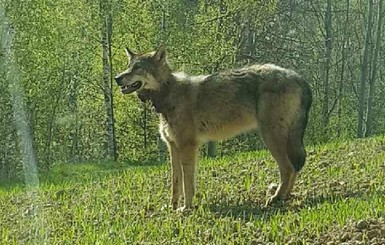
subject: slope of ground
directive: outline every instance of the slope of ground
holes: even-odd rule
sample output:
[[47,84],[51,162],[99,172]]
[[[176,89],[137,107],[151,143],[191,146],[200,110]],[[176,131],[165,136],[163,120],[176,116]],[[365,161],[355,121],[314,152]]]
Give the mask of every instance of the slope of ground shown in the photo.
[[[169,207],[170,187],[170,170],[168,165],[147,167],[126,167],[120,164],[114,164],[103,170],[91,164],[74,166],[66,165],[57,167],[57,173],[43,182],[38,191],[25,191],[19,188],[3,191],[0,197],[0,244],[203,244],[342,244],[385,244],[385,136],[377,138],[330,144],[308,149],[308,160],[300,175],[291,200],[271,207],[263,208],[269,184],[278,182],[277,166],[268,152],[243,153],[236,156],[200,162],[197,187],[197,209],[188,215],[172,211]],[[115,166],[120,170],[113,170]]]

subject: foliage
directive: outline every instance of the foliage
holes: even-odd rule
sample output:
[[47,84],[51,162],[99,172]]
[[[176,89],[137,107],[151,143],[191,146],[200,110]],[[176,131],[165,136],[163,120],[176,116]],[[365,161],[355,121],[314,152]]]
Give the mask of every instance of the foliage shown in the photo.
[[[123,48],[127,46],[136,51],[151,51],[163,42],[167,45],[169,61],[174,70],[182,70],[190,74],[206,74],[251,63],[271,62],[298,71],[309,81],[315,95],[306,137],[307,144],[319,144],[336,138],[343,139],[355,138],[356,134],[358,96],[362,51],[366,30],[362,29],[367,17],[367,7],[364,1],[332,1],[331,11],[332,43],[328,93],[329,101],[326,127],[322,122],[324,117],[321,106],[325,94],[322,87],[325,76],[325,11],[326,1],[226,0],[199,0],[193,1],[179,0],[161,1],[103,0],[110,4],[112,19],[112,74],[124,69],[127,63]],[[33,138],[40,169],[48,168],[56,162],[77,162],[106,159],[105,115],[102,78],[103,74],[101,35],[100,1],[77,0],[45,1],[38,0],[22,1],[2,0],[7,19],[16,33],[12,47],[16,55],[16,61],[20,68],[20,75],[26,95],[26,101]],[[158,155],[157,115],[133,96],[121,96],[118,86],[113,87],[116,138],[119,161],[133,161],[156,162]],[[8,82],[3,78],[7,68],[2,67],[0,71],[0,163],[1,177],[17,176],[21,168],[16,131],[12,119],[12,106],[9,99]],[[369,69],[378,66],[373,103],[373,124],[372,135],[384,133],[385,117],[384,105],[385,87],[385,43],[379,45],[378,63],[370,61]],[[219,143],[218,148],[219,155],[225,155],[263,148],[257,132],[253,132]],[[377,21],[376,8],[374,8],[373,23],[380,25]],[[372,40],[371,51],[377,43]]]

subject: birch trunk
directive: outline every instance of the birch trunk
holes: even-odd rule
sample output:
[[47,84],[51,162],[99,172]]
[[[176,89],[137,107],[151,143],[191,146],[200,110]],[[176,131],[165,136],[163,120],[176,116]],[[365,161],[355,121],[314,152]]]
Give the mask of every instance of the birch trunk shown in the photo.
[[358,112],[357,133],[357,137],[361,139],[364,135],[363,132],[364,132],[363,128],[364,122],[364,112],[366,97],[366,84],[368,69],[368,61],[370,49],[370,44],[372,29],[373,2],[373,0],[368,0],[368,16],[366,26],[366,30],[364,47],[362,56],[360,81],[358,91]]
[[350,9],[350,0],[346,0],[346,15],[344,27],[344,32],[343,36],[344,38],[342,50],[342,56],[341,60],[342,64],[340,73],[340,77],[338,93],[337,114],[337,137],[341,137],[341,129],[343,124],[342,119],[342,115],[343,107],[342,103],[344,86],[345,80],[345,76],[344,78],[346,64],[348,47],[348,38],[349,40],[348,32],[348,28]]
[[331,61],[332,43],[332,19],[331,4],[331,0],[327,0],[327,4],[326,8],[325,19],[324,25],[326,34],[325,35],[325,74],[325,78],[323,84],[323,91],[322,114],[322,122],[325,130],[327,130],[326,126],[328,125],[329,119],[329,87],[330,65]]
[[379,52],[381,45],[381,35],[383,19],[384,14],[382,14],[383,10],[383,0],[380,0],[378,4],[377,28],[376,35],[376,39],[374,55],[372,62],[372,73],[370,77],[369,84],[369,91],[367,105],[367,117],[366,124],[365,137],[367,137],[371,135],[372,134],[372,130],[374,118],[373,117],[373,102],[375,94],[375,80],[376,80],[378,64],[377,65]]

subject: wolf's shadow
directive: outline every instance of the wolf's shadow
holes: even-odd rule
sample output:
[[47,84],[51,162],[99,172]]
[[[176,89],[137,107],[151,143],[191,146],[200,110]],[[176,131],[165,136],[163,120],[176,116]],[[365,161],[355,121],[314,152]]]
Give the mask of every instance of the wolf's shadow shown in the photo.
[[249,221],[251,216],[255,219],[269,219],[279,213],[283,214],[288,212],[297,213],[306,208],[310,208],[320,205],[318,204],[328,203],[332,204],[343,200],[352,199],[367,199],[368,196],[375,195],[383,195],[385,194],[378,191],[367,192],[361,191],[350,191],[345,193],[331,194],[315,196],[308,194],[305,196],[297,196],[285,201],[281,201],[265,207],[262,201],[248,200],[243,201],[241,204],[230,201],[224,202],[214,201],[213,203],[203,206],[219,217],[232,217]]

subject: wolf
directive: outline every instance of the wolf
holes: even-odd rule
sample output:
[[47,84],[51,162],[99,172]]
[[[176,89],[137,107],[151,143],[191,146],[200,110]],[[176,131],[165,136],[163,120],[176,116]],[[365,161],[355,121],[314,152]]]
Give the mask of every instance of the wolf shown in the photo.
[[[125,48],[129,61],[128,69],[117,75],[115,79],[123,94],[130,94],[135,92],[141,101],[149,101],[159,114],[160,122],[159,130],[162,138],[166,143],[169,151],[172,169],[172,193],[171,204],[174,209],[184,210],[193,208],[193,198],[195,194],[195,183],[197,168],[198,149],[200,144],[208,141],[223,140],[254,129],[258,128],[264,143],[278,164],[280,175],[280,183],[275,193],[267,199],[266,205],[285,199],[289,196],[296,180],[297,174],[304,165],[306,156],[303,139],[312,101],[312,92],[308,83],[293,70],[285,69],[273,64],[254,65],[202,76],[190,76],[183,73],[173,72],[166,59],[166,47],[162,44],[157,50],[146,53],[137,53]],[[184,193],[184,206],[179,207],[179,200]]]

